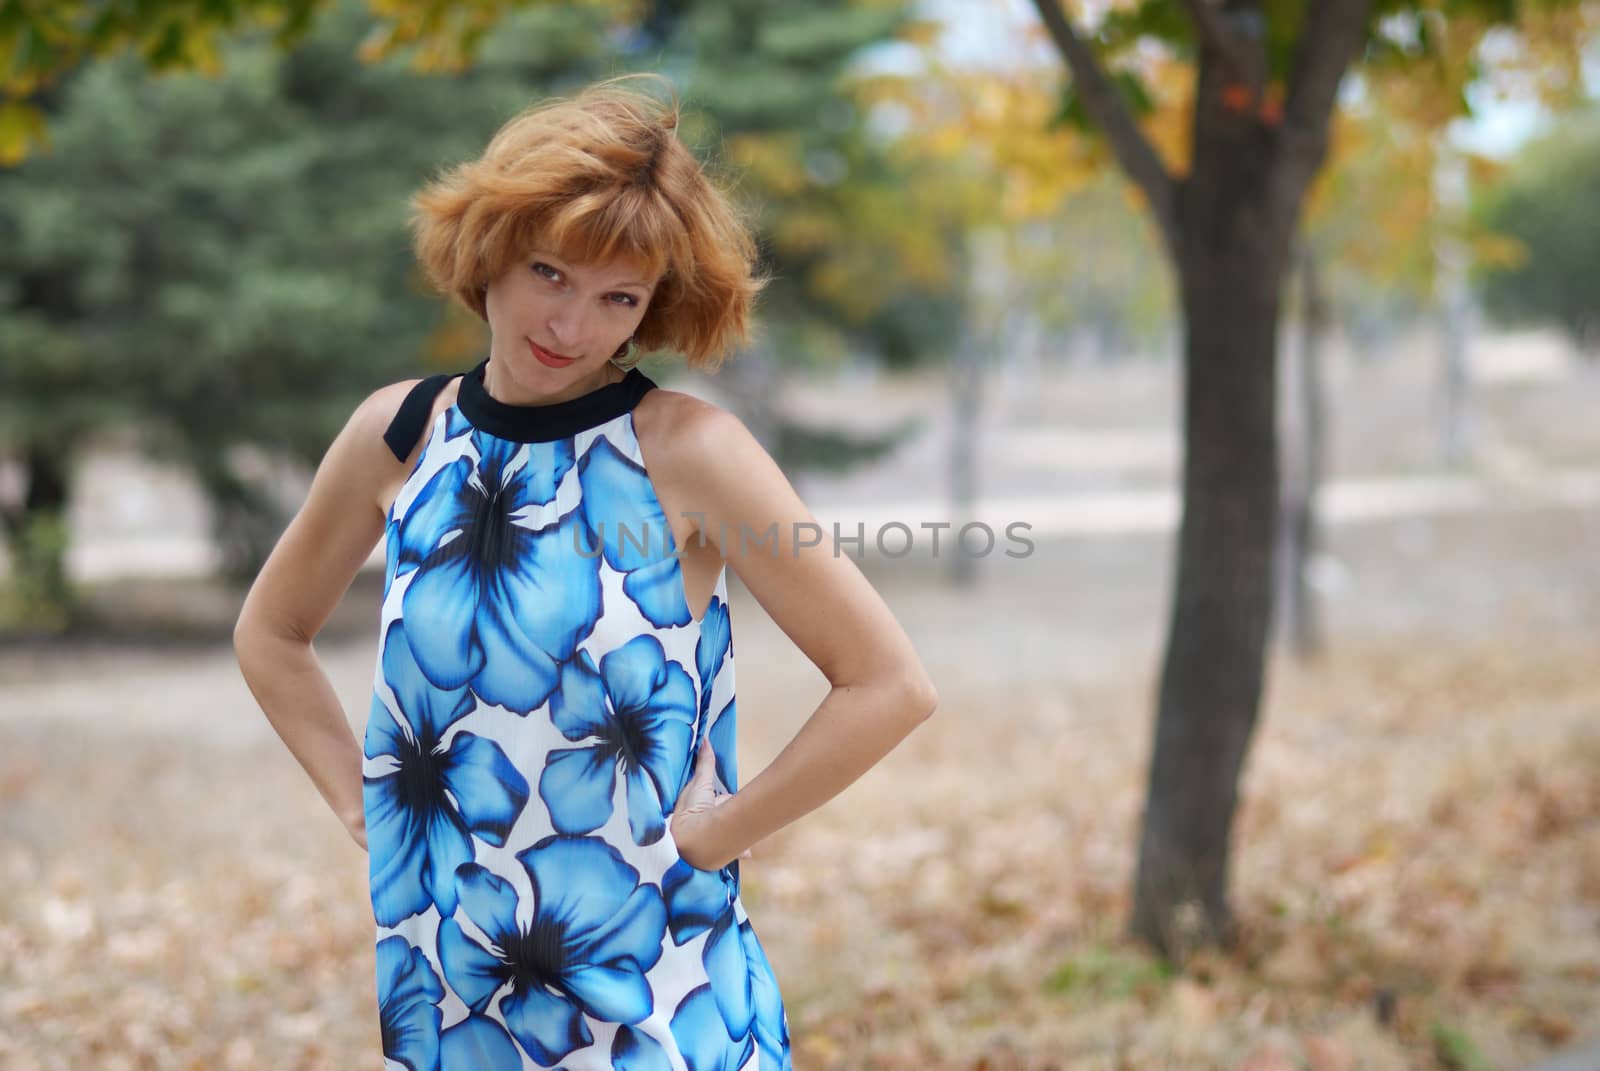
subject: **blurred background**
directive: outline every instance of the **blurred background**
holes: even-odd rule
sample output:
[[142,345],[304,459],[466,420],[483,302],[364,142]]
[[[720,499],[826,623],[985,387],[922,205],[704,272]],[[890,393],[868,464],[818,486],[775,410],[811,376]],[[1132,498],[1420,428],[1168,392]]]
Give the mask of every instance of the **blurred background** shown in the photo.
[[[821,523],[867,536],[851,553],[912,634],[942,695],[938,714],[838,799],[760,845],[742,868],[744,899],[784,989],[797,1069],[1169,1069],[1600,1068],[1600,885],[1600,565],[1600,5],[1556,0],[1173,0],[821,0],[790,6],[747,1],[162,0],[77,5],[0,0],[0,1065],[8,1069],[379,1068],[366,866],[239,679],[229,636],[245,588],[303,496],[318,458],[358,401],[384,382],[473,366],[487,350],[482,322],[425,290],[409,250],[406,197],[529,103],[627,70],[665,73],[683,94],[683,135],[753,213],[771,285],[753,343],[710,377],[653,356],[647,374],[736,411],[780,462]],[[789,741],[828,686],[730,576],[739,646],[740,766],[747,781]],[[351,588],[316,648],[360,733],[374,672],[382,555]]]

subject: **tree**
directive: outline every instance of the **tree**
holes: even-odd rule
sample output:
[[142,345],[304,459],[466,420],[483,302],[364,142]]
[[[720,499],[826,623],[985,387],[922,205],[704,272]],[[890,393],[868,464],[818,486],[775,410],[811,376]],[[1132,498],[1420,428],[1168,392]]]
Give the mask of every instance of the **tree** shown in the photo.
[[[936,183],[916,181],[914,162],[866,129],[860,93],[874,80],[852,70],[865,48],[920,31],[907,0],[829,0],[799,8],[780,8],[758,1],[602,0],[483,0],[468,7],[445,0],[368,0],[364,19],[348,3],[339,9],[344,23],[364,27],[359,53],[369,63],[403,57],[418,73],[467,73],[509,36],[534,53],[548,54],[546,31],[564,28],[563,40],[578,45],[566,66],[542,69],[543,88],[557,91],[623,68],[662,70],[675,77],[694,110],[686,125],[688,138],[718,145],[741,171],[740,193],[763,222],[763,248],[777,270],[767,309],[778,324],[815,328],[829,321],[843,322],[843,332],[799,347],[825,350],[854,333],[890,347],[892,359],[907,360],[950,328],[949,297],[959,285],[951,255],[954,240]],[[279,50],[293,50],[325,15],[317,0],[147,0],[136,5],[111,4],[89,13],[26,3],[7,8],[0,20],[0,52],[13,60],[0,74],[0,164],[17,161],[49,136],[45,116],[36,105],[55,79],[93,58],[131,52],[152,72],[223,72],[228,34],[265,29]],[[525,16],[541,10],[551,17],[530,24]]]
[[718,147],[717,161],[736,170],[738,198],[750,210],[770,284],[762,294],[758,338],[726,369],[724,380],[750,429],[785,467],[838,467],[882,454],[911,432],[911,424],[869,437],[802,423],[778,409],[780,376],[788,365],[831,366],[850,353],[872,352],[903,366],[941,349],[961,315],[960,214],[944,185],[917,165],[921,161],[867,127],[868,108],[881,86],[856,68],[867,49],[920,31],[902,0],[838,0],[774,7],[764,0],[722,0],[716,3],[684,4],[645,65],[681,74],[685,98],[694,104],[694,125],[684,133],[691,142]]
[[1511,263],[1503,263],[1487,271],[1482,285],[1486,305],[1491,314],[1511,322],[1543,322],[1559,325],[1580,349],[1592,356],[1600,353],[1600,295],[1593,281],[1600,270],[1600,224],[1593,207],[1600,202],[1600,111],[1569,118],[1527,150],[1501,187],[1485,194],[1475,212],[1488,228],[1516,243],[1518,254]]
[[[1056,0],[1033,2],[1071,77],[1068,101],[1102,133],[1118,165],[1141,192],[1166,250],[1184,319],[1183,513],[1130,925],[1131,932],[1177,959],[1197,943],[1230,938],[1235,930],[1228,897],[1231,829],[1241,771],[1257,721],[1273,595],[1273,559],[1279,507],[1276,335],[1284,279],[1305,196],[1328,156],[1330,121],[1345,72],[1357,59],[1418,65],[1437,59],[1437,30],[1450,19],[1482,27],[1511,20],[1516,6],[1496,0],[1319,0],[1303,5],[1267,0],[1145,0],[1115,9],[1089,31],[1078,28]],[[1161,158],[1137,119],[1137,68],[1110,64],[1152,48],[1192,60],[1187,170],[1179,173]]]
[[491,102],[462,82],[419,95],[403,117],[392,105],[365,111],[366,103],[405,98],[419,78],[403,70],[329,64],[331,48],[353,49],[357,30],[335,12],[322,34],[283,59],[268,43],[230,44],[226,76],[151,79],[127,56],[82,67],[57,89],[51,148],[0,174],[0,226],[16,238],[0,252],[5,277],[17,282],[1,303],[0,447],[25,459],[27,496],[11,525],[21,585],[38,589],[22,609],[35,625],[64,625],[68,609],[58,531],[75,463],[84,445],[111,429],[133,434],[142,450],[189,466],[216,504],[217,532],[233,572],[249,572],[269,545],[277,518],[237,454],[247,443],[302,462],[313,461],[364,386],[408,372],[436,314],[411,277],[403,216],[394,209],[431,163],[428,153],[462,140],[459,131],[492,122]]
[[[264,459],[312,464],[357,399],[375,384],[413,374],[421,358],[455,366],[477,345],[439,321],[439,303],[420,286],[409,252],[404,199],[442,160],[472,153],[544,78],[605,55],[608,25],[602,12],[544,6],[515,16],[526,41],[491,56],[477,71],[427,76],[401,61],[358,63],[354,54],[372,30],[371,17],[347,2],[327,9],[284,50],[283,35],[250,28],[168,58],[169,74],[152,77],[149,52],[118,51],[81,63],[105,44],[91,33],[75,44],[62,40],[53,82],[36,70],[31,104],[49,116],[48,142],[0,176],[0,232],[8,236],[0,261],[8,285],[0,302],[0,451],[22,461],[25,493],[2,514],[13,561],[14,616],[28,628],[54,630],[70,624],[75,604],[66,580],[64,513],[82,447],[109,434],[193,471],[213,505],[214,531],[228,576],[249,576],[259,565],[283,521],[260,473]],[[211,42],[217,27],[199,7],[177,3],[147,12],[142,27],[181,26],[196,41]],[[271,5],[238,5],[234,12],[265,12]]]
[[[8,63],[0,72],[0,166],[19,162],[32,148],[49,143],[47,117],[39,99],[62,74],[112,56],[133,55],[152,73],[196,71],[215,77],[225,69],[228,41],[242,33],[266,33],[279,51],[289,51],[306,39],[329,6],[324,0],[142,0],[136,3],[59,4],[21,1],[0,6],[0,53]],[[490,30],[527,9],[563,9],[581,19],[601,18],[609,31],[621,30],[634,21],[640,5],[622,0],[485,0],[466,6],[447,0],[369,0],[362,54],[371,62],[405,50],[417,72],[451,73],[463,70]],[[679,6],[670,0],[656,0],[645,13],[645,26]]]
[[[853,54],[904,22],[900,6],[835,3],[780,19],[753,38],[754,18],[718,21],[716,5],[657,4],[639,23],[618,23],[610,4],[542,5],[498,13],[492,36],[447,19],[434,31],[405,13],[428,5],[387,4],[391,27],[349,2],[322,12],[286,52],[280,34],[251,30],[226,38],[210,56],[218,73],[149,77],[147,55],[117,54],[64,70],[30,99],[49,115],[50,145],[0,175],[0,268],[13,284],[0,292],[0,451],[23,461],[25,496],[4,514],[24,616],[47,629],[68,622],[64,517],[75,460],[85,443],[111,430],[134,434],[139,447],[189,466],[214,501],[217,534],[231,575],[252,575],[282,524],[257,475],[262,456],[312,463],[356,400],[374,384],[414,374],[419,364],[457,369],[483,348],[484,325],[460,310],[448,310],[418,284],[405,225],[405,197],[436,169],[475,154],[500,122],[532,101],[634,65],[677,64],[689,119],[709,118],[699,136],[766,165],[739,188],[761,223],[762,244],[779,276],[766,317],[791,338],[823,334],[811,325],[826,318],[847,324],[829,337],[862,339],[917,330],[910,323],[959,285],[936,239],[866,221],[909,164],[865,137],[861,115],[838,90]],[[787,454],[830,464],[887,446],[785,423]],[[196,36],[214,30],[191,3],[145,5]],[[833,106],[829,123],[809,122],[824,102]],[[240,18],[273,5],[234,5]],[[173,64],[195,66],[190,47]]]

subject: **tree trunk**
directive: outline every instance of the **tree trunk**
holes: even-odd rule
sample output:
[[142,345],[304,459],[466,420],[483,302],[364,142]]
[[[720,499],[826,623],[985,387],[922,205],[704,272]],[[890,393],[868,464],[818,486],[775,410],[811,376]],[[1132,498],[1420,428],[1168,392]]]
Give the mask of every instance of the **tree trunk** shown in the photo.
[[1472,437],[1469,378],[1467,368],[1467,323],[1470,313],[1470,296],[1456,266],[1441,267],[1446,276],[1442,284],[1443,294],[1439,306],[1441,384],[1440,389],[1440,451],[1443,462],[1450,467],[1460,467],[1471,455]]
[[[1471,310],[1471,297],[1467,278],[1468,254],[1460,238],[1446,232],[1435,243],[1435,287],[1440,338],[1440,384],[1438,410],[1440,426],[1440,455],[1446,466],[1457,467],[1464,463],[1472,452],[1473,438],[1469,375],[1467,365],[1468,322]],[[1435,195],[1443,209],[1459,213],[1466,210],[1468,182],[1465,161],[1453,152],[1442,155],[1434,177]]]
[[225,582],[234,585],[248,585],[261,570],[283,529],[286,520],[278,514],[265,490],[240,477],[228,462],[224,451],[220,447],[215,451],[190,455],[189,463],[210,505],[212,539],[219,552],[219,573]]
[[[949,458],[949,484],[951,503],[951,534],[959,532],[963,525],[976,520],[978,491],[978,439],[984,381],[983,358],[975,332],[968,331],[953,357],[949,371],[952,429]],[[953,585],[961,587],[973,586],[978,576],[977,559],[959,539],[948,540],[950,560],[948,575]]]
[[1057,0],[1035,0],[1041,19],[1071,71],[1077,99],[1108,140],[1119,164],[1144,194],[1176,270],[1185,318],[1183,518],[1130,929],[1171,959],[1181,960],[1195,944],[1232,938],[1233,926],[1227,898],[1230,835],[1240,773],[1256,720],[1271,616],[1278,503],[1276,336],[1282,273],[1305,192],[1326,159],[1328,124],[1344,72],[1367,37],[1372,0],[1344,0],[1303,6],[1281,108],[1266,91],[1268,14],[1261,0],[1185,4],[1200,44],[1189,171],[1175,179],[1142,133],[1091,46],[1074,28]]
[[1308,575],[1309,565],[1319,546],[1315,507],[1324,469],[1326,422],[1322,359],[1327,310],[1315,251],[1306,245],[1299,251],[1300,311],[1300,340],[1289,384],[1292,393],[1289,443],[1285,443],[1283,491],[1284,499],[1280,552],[1283,615],[1286,637],[1296,657],[1307,658],[1319,649],[1321,640],[1319,623]]
[[12,595],[14,623],[23,630],[51,633],[64,631],[71,623],[75,603],[66,567],[66,552],[68,543],[67,514],[70,474],[64,449],[46,444],[30,444],[25,457],[26,489],[20,513],[8,519],[7,530],[13,566]]
[[1272,142],[1253,125],[1237,123],[1215,106],[1198,110],[1195,165],[1179,191],[1177,264],[1185,321],[1183,514],[1178,537],[1178,559],[1130,924],[1132,933],[1179,963],[1199,944],[1231,941],[1234,929],[1227,895],[1230,839],[1239,776],[1256,723],[1272,609],[1278,499],[1276,335],[1282,279],[1296,207],[1274,201]]

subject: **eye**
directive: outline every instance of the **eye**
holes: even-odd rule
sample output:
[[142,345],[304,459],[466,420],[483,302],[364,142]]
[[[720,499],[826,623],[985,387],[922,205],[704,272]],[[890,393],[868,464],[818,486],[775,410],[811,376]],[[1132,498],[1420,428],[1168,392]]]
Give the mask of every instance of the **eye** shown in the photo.
[[531,269],[536,273],[554,282],[560,282],[562,277],[561,272],[548,264],[543,262],[534,262]]
[[638,299],[629,294],[619,292],[610,295],[610,299],[622,299],[618,301],[613,300],[613,303],[625,308],[632,308],[637,307],[639,303]]

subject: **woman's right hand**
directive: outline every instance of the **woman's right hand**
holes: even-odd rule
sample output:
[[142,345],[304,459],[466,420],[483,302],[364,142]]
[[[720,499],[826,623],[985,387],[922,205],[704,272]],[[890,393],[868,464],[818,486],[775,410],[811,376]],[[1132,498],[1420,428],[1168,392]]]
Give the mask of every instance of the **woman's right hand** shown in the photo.
[[[705,740],[697,755],[695,769],[690,781],[678,798],[673,811],[667,819],[680,854],[687,863],[700,869],[719,869],[694,862],[699,858],[698,841],[710,812],[733,798],[732,794],[720,792],[715,786],[715,772],[716,756],[709,740]],[[751,851],[747,847],[737,858],[751,859]]]

